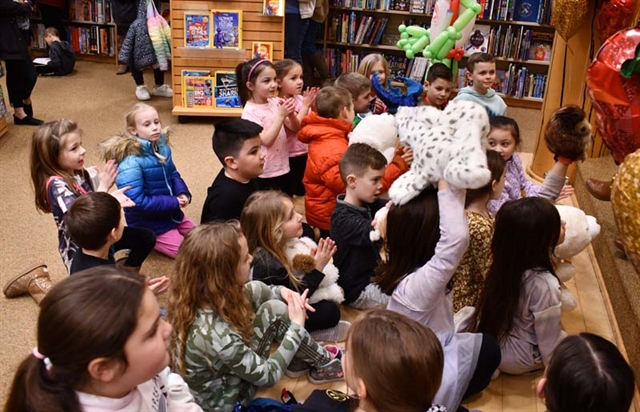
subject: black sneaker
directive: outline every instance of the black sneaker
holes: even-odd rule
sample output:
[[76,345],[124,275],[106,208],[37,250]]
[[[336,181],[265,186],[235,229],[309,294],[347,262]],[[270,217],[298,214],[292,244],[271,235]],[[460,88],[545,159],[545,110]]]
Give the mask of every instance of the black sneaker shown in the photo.
[[16,125],[25,125],[38,126],[44,123],[45,122],[41,120],[28,115],[21,119],[17,117],[14,115],[13,117],[15,126]]

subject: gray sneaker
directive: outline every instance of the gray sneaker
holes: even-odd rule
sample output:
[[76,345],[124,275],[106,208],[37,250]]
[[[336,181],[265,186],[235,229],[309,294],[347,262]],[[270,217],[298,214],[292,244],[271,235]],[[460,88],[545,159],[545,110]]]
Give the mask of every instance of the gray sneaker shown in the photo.
[[298,358],[294,357],[293,359],[287,367],[285,371],[286,376],[293,379],[301,377],[307,374],[312,367],[306,362]]
[[311,383],[316,384],[322,384],[345,379],[344,378],[344,374],[341,363],[341,359],[337,358],[333,358],[330,362],[323,366],[316,368],[312,367],[309,372],[308,379]]

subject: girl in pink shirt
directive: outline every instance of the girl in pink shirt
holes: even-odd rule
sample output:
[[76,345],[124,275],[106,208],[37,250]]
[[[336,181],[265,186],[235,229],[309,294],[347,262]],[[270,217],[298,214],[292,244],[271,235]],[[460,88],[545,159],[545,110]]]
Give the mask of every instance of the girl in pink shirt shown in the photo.
[[[280,97],[285,98],[292,98],[295,103],[294,112],[300,124],[309,111],[311,106],[314,104],[319,88],[309,88],[303,92],[302,66],[294,60],[290,59],[285,59],[275,63],[275,68]],[[290,196],[305,196],[305,191],[302,181],[306,167],[308,148],[308,144],[302,143],[298,138],[298,132],[285,128],[289,153],[289,161],[290,171],[288,184],[284,191]]]
[[262,151],[266,153],[264,171],[258,178],[258,186],[260,190],[274,189],[284,191],[287,184],[288,175],[290,171],[289,162],[289,153],[285,128],[297,132],[300,125],[295,113],[295,100],[291,98],[285,99],[274,97],[277,90],[276,72],[273,64],[267,59],[256,58],[244,63],[240,63],[236,68],[236,76],[238,87],[238,91],[243,107],[242,118],[261,125],[263,129],[260,135],[262,144]]

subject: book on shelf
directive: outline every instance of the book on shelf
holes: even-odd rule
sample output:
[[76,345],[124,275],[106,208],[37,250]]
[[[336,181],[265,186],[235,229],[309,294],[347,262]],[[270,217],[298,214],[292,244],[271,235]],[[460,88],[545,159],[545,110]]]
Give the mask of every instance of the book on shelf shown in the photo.
[[[66,29],[67,38],[74,52],[81,54],[90,54],[110,56],[115,56],[115,27],[97,26],[68,26]],[[32,47],[46,50],[47,46],[44,38],[45,24],[39,23],[32,27],[34,35]]]
[[407,69],[407,73],[408,77],[412,79],[420,82],[424,82],[425,80],[427,70],[430,65],[430,59],[423,57],[417,56],[410,60]]
[[554,37],[554,33],[542,32],[533,32],[528,52],[528,60],[546,61],[550,61]]
[[388,62],[392,80],[394,77],[406,77],[407,73],[407,69],[409,61],[410,60],[403,56],[384,56]]
[[202,79],[211,78],[211,70],[207,69],[183,69],[181,72],[182,98],[182,105],[185,107],[201,107],[199,106],[195,106],[196,99],[195,98],[195,88],[194,86],[196,82],[204,82],[204,80]]
[[373,16],[365,15],[358,17],[354,12],[337,14],[333,15],[329,23],[330,27],[327,38],[328,42],[333,42],[353,44],[361,44],[378,45],[382,39],[382,35],[389,19],[388,17],[374,18]]
[[111,0],[70,0],[68,6],[68,15],[70,20],[75,20],[87,22],[91,22],[100,24],[109,23],[113,21],[111,13]]
[[183,98],[186,107],[193,108],[210,108],[214,107],[213,92],[214,78],[210,76],[185,76],[183,79]]
[[273,54],[273,42],[252,42],[252,58],[259,58],[263,59],[272,60]]
[[0,118],[3,118],[7,113],[7,107],[5,102],[3,89],[1,85],[0,86]]
[[517,21],[532,22],[540,24],[550,24],[551,18],[551,14],[552,0],[485,0],[484,8],[481,15],[483,19],[506,21]]
[[217,48],[242,49],[242,10],[212,10],[211,15],[213,39],[213,46]]
[[484,53],[488,52],[489,48],[489,41],[491,33],[492,26],[481,24],[475,24],[472,29],[471,33],[464,47],[464,52],[465,56],[469,56],[475,53],[479,52]]
[[184,17],[184,28],[185,40],[184,47],[210,47],[210,35],[211,31],[210,14],[207,10],[203,12],[185,12]]
[[264,15],[271,16],[284,16],[285,7],[284,6],[284,0],[263,0],[263,11]]
[[[543,98],[547,78],[547,74],[536,74],[532,73],[525,67],[518,68],[514,63],[509,65],[507,70],[499,69],[496,72],[496,78],[492,88],[497,92],[509,97],[520,98],[526,97],[535,98]],[[458,72],[458,77],[455,86],[458,89],[471,85],[470,80],[466,76],[467,69],[461,68]]]
[[215,82],[214,97],[215,107],[223,109],[241,108],[242,107],[239,96],[235,72],[231,71],[215,71]]

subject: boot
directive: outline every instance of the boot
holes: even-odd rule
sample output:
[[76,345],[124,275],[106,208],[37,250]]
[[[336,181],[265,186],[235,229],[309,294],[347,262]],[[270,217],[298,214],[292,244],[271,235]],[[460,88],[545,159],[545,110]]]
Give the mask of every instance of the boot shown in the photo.
[[611,187],[612,181],[603,181],[595,179],[588,179],[586,183],[586,188],[589,193],[594,197],[599,200],[604,201],[610,201],[611,193]]
[[7,298],[14,298],[25,294],[30,293],[35,301],[39,304],[40,301],[53,285],[50,279],[49,273],[46,265],[41,264],[23,271],[8,282],[3,289],[3,292]]
[[[122,75],[128,72],[129,72],[129,67],[125,64],[120,63],[116,72],[117,75]],[[118,56],[125,38],[125,36],[119,35],[117,37],[117,42]]]

